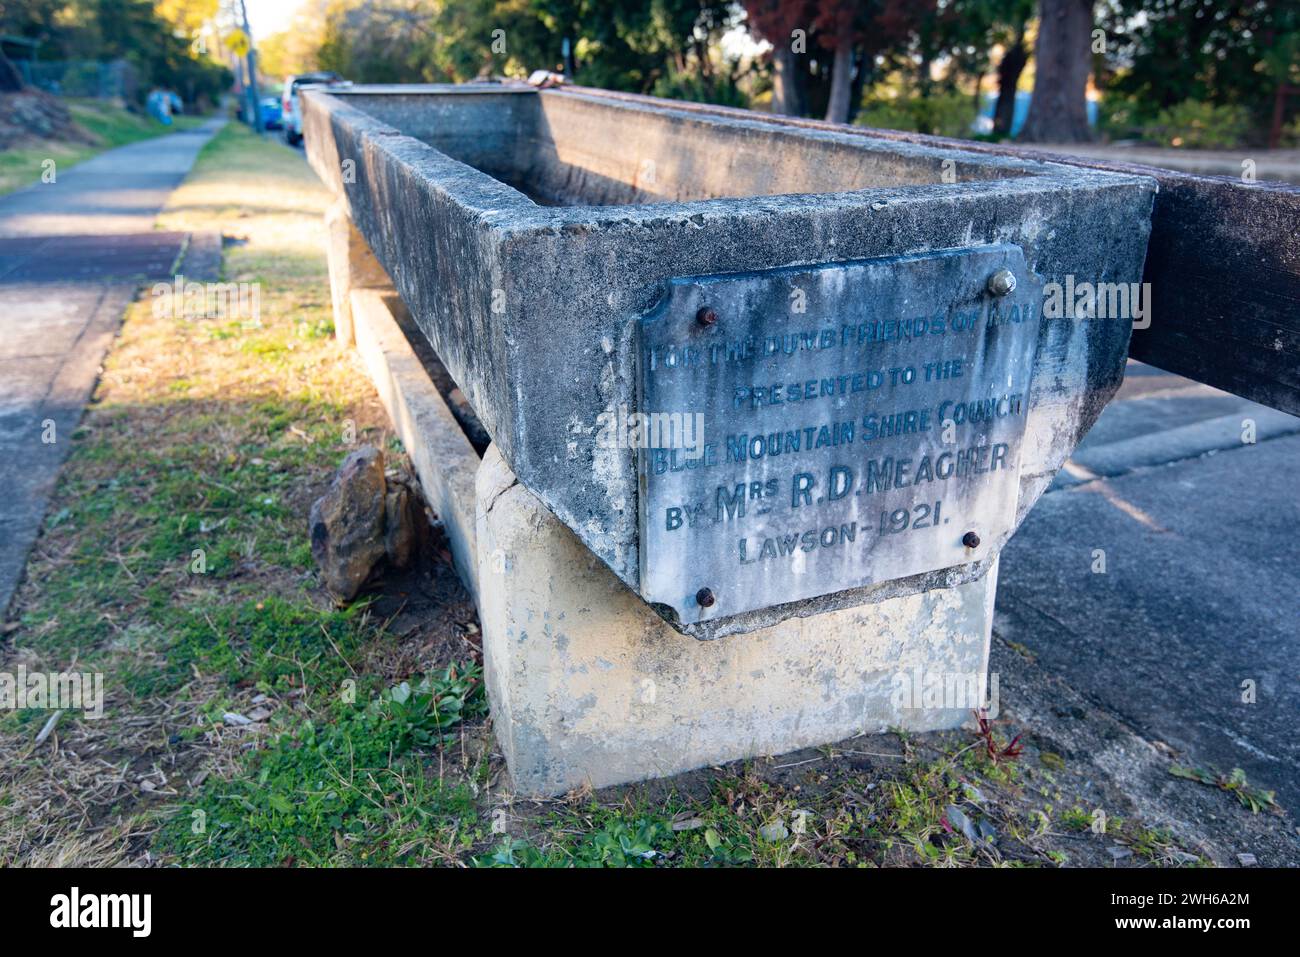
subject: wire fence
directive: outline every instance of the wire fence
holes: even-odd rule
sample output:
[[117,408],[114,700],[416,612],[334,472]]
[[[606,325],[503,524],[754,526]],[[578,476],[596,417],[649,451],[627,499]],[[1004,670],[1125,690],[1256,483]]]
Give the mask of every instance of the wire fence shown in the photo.
[[75,97],[135,99],[140,82],[136,68],[124,59],[108,62],[73,60],[39,61],[20,60],[15,63],[27,84],[57,95]]

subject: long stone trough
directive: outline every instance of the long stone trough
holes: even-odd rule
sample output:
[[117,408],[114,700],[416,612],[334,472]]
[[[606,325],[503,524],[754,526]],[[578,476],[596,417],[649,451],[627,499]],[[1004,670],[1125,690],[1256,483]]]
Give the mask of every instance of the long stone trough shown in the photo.
[[[915,692],[934,674],[972,677],[983,699],[998,553],[1121,383],[1135,315],[1052,309],[1061,289],[1135,290],[1142,277],[1156,186],[1154,178],[878,137],[866,131],[790,126],[751,113],[697,111],[666,101],[576,89],[486,85],[323,88],[304,93],[308,158],[337,199],[329,218],[331,277],[339,338],[361,345],[371,372],[401,409],[442,400],[429,381],[385,371],[395,330],[433,353],[492,442],[485,455],[415,455],[426,491],[468,487],[437,472],[474,473],[474,492],[440,502],[460,567],[479,604],[493,720],[517,788],[530,794],[627,781],[752,754],[774,753],[885,727],[948,728],[969,717],[971,701],[921,701]],[[408,445],[452,448],[408,412],[394,413]]]

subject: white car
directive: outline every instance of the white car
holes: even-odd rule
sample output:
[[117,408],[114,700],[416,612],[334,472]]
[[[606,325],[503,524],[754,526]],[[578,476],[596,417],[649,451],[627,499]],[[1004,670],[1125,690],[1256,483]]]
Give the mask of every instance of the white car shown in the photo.
[[302,141],[302,119],[299,107],[299,88],[310,85],[324,85],[328,86],[349,85],[339,74],[331,71],[320,71],[287,77],[284,84],[281,103],[281,119],[285,140],[289,145],[296,146]]

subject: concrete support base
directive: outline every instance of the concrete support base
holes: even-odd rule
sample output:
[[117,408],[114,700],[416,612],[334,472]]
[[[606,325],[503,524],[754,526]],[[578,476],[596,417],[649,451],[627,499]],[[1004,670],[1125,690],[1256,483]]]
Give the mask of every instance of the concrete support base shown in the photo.
[[410,345],[392,311],[398,294],[374,289],[354,289],[349,300],[356,348],[420,479],[425,499],[442,523],[459,576],[473,596],[477,596],[478,565],[475,550],[475,477],[480,459]]
[[[355,345],[412,459],[426,496],[444,524],[457,567],[477,601],[482,627],[486,677],[495,730],[517,793],[538,796],[651,778],[750,756],[776,754],[894,727],[920,731],[959,726],[983,700],[997,568],[973,583],[784,622],[752,633],[703,642],[681,635],[663,622],[514,476],[493,445],[481,462],[408,342],[391,309],[395,292],[349,287],[347,315]],[[331,276],[340,260],[331,254]],[[337,277],[351,284],[354,272]]]
[[371,288],[392,291],[392,282],[347,214],[346,204],[338,199],[326,210],[325,218],[327,258],[336,338],[344,346],[354,344],[354,327],[350,297],[352,290]]
[[958,727],[982,701],[997,571],[969,584],[785,622],[748,634],[704,642],[683,636],[665,624],[521,484],[492,446],[485,455],[477,479],[479,602],[487,683],[495,729],[517,792],[534,795],[555,794],[586,784],[597,787],[661,776],[744,757],[780,753],[898,727],[918,731]]

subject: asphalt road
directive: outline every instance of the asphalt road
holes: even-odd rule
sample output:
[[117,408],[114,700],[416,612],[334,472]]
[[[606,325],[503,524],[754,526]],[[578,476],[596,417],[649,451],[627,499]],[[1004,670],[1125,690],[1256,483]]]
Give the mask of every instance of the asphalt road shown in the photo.
[[[994,633],[1032,655],[1038,666],[1144,739],[1174,749],[1178,762],[1225,773],[1241,767],[1252,784],[1277,791],[1279,803],[1294,813],[1300,804],[1300,538],[1300,419],[1132,362],[1125,385],[1003,552]],[[1002,696],[1014,709],[1016,689],[1002,685]],[[1242,441],[1253,422],[1255,442]]]

